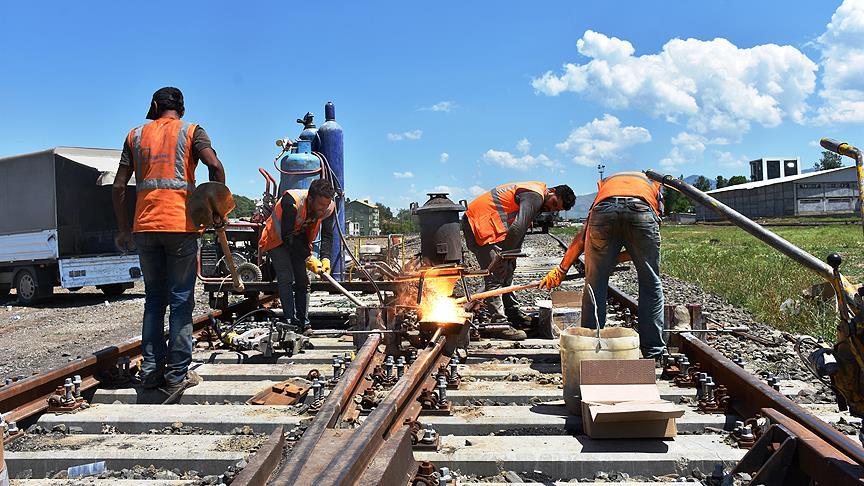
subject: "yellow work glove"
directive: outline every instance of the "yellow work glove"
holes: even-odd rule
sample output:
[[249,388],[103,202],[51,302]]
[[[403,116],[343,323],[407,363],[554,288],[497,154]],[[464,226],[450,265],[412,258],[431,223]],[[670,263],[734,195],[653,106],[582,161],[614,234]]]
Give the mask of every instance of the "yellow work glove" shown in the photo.
[[329,259],[324,257],[321,261],[321,270],[325,273],[330,274],[331,272],[331,263]]
[[311,255],[305,260],[306,268],[314,274],[317,275],[321,272],[321,268],[322,264],[320,260],[313,255]]
[[542,279],[540,284],[540,288],[546,288],[551,290],[557,287],[561,284],[563,280],[566,275],[566,273],[560,266],[556,265],[553,269],[549,271],[547,275]]

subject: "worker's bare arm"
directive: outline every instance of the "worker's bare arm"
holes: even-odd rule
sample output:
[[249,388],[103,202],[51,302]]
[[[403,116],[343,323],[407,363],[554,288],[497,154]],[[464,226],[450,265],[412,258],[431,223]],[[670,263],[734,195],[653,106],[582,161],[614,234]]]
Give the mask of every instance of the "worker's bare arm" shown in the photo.
[[225,183],[225,174],[223,166],[221,162],[218,158],[215,151],[209,147],[202,150],[199,156],[201,161],[208,167],[210,181]]
[[128,217],[128,212],[126,200],[127,186],[132,176],[132,169],[129,165],[119,164],[112,187],[112,199],[114,211],[118,229],[118,233],[115,239],[115,242],[120,250],[125,251],[130,247],[131,239],[131,230]]

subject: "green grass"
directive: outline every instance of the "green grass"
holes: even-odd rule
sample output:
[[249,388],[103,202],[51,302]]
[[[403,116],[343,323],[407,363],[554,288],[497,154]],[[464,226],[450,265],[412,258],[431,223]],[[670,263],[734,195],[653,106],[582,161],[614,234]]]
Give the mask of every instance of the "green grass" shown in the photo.
[[[827,340],[835,338],[836,315],[831,304],[802,300],[801,291],[821,281],[820,277],[736,227],[696,225],[688,226],[665,225],[662,229],[661,268],[663,272],[683,280],[697,284],[702,288],[748,310],[756,319],[791,333],[811,334]],[[828,225],[797,227],[771,227],[772,231],[822,260],[833,251],[844,257],[841,272],[854,282],[861,283],[864,279],[864,247],[861,225]],[[781,312],[780,305],[789,298],[796,302],[796,311]],[[574,234],[574,228],[561,228],[563,234]]]

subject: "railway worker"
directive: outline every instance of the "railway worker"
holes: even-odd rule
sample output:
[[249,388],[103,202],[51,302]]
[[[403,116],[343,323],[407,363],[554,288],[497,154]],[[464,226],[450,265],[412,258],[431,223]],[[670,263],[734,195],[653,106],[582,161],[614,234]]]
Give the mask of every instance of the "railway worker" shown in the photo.
[[[481,195],[470,203],[462,219],[462,228],[468,249],[475,255],[481,268],[488,269],[497,253],[501,251],[521,249],[526,232],[534,218],[542,212],[554,212],[571,209],[575,203],[575,194],[568,185],[560,185],[547,188],[546,184],[539,182],[519,182],[501,185]],[[494,337],[513,340],[522,340],[527,337],[524,331],[515,327],[528,328],[531,324],[531,319],[518,308],[519,303],[511,293],[486,299],[487,304],[491,309],[491,323],[510,323],[510,327],[494,333]],[[490,275],[484,278],[486,291],[512,285],[515,268],[515,260],[510,259],[498,269],[490,269]]]
[[[286,321],[296,326],[302,333],[310,329],[308,314],[308,298],[310,283],[306,269],[317,275],[323,272],[330,273],[331,267],[330,257],[335,216],[334,187],[328,180],[318,179],[312,182],[308,190],[300,189],[287,190],[275,203],[273,211],[267,220],[259,244],[260,252],[269,252],[276,275],[280,299]],[[320,252],[321,260],[312,254],[312,245],[320,229],[321,235]]]
[[[582,303],[581,327],[596,328],[605,326],[608,283],[609,277],[617,262],[631,259],[637,271],[639,288],[638,329],[642,353],[645,358],[657,358],[664,353],[663,328],[664,297],[660,277],[660,234],[659,227],[662,204],[661,186],[640,172],[620,172],[612,175],[598,182],[598,190],[583,231],[576,235],[561,262],[542,279],[541,288],[554,288],[560,285],[568,270],[585,249],[585,288]],[[596,321],[594,305],[588,289],[589,285],[593,293],[593,300],[596,304]]]
[[[225,183],[224,170],[207,134],[201,126],[181,120],[185,111],[183,96],[179,89],[165,86],[154,93],[146,118],[153,121],[131,130],[125,140],[112,194],[118,232],[115,242],[123,252],[137,246],[145,287],[145,301],[142,330],[142,361],[140,377],[146,389],[159,389],[165,396],[164,403],[177,403],[185,389],[198,384],[202,378],[188,369],[192,356],[192,320],[199,231],[187,217],[187,197],[195,186],[195,169],[199,160],[208,167],[210,181]],[[136,180],[136,200],[134,218],[131,231],[126,210],[127,184],[134,172]],[[166,307],[170,307],[168,343],[163,339]]]

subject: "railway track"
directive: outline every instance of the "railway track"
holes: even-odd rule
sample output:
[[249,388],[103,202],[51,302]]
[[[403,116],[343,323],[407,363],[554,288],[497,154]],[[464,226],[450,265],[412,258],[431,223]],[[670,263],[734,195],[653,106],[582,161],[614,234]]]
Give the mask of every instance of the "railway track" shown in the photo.
[[[121,357],[136,358],[136,342],[125,343],[55,371],[0,388],[0,411],[28,432],[6,444],[6,461],[12,477],[21,485],[61,483],[68,467],[105,461],[101,482],[142,481],[141,486],[166,484],[401,484],[412,478],[422,484],[470,484],[475,482],[634,481],[678,481],[718,485],[724,474],[738,466],[744,469],[733,477],[745,483],[763,464],[741,464],[748,436],[733,438],[737,423],[752,419],[755,434],[775,423],[756,450],[778,450],[763,472],[770,478],[811,478],[822,484],[859,484],[864,476],[864,454],[856,439],[827,424],[857,421],[825,405],[799,405],[791,400],[808,383],[791,381],[778,383],[779,392],[692,335],[684,334],[679,349],[689,359],[692,377],[696,364],[728,391],[728,410],[710,414],[698,410],[697,388],[677,386],[658,370],[658,385],[662,397],[685,406],[675,440],[596,440],[584,436],[580,419],[567,414],[562,398],[558,343],[541,339],[516,343],[492,340],[472,341],[466,361],[451,364],[434,336],[428,347],[408,356],[401,372],[392,347],[383,346],[380,335],[372,335],[358,352],[350,341],[331,337],[312,337],[313,348],[297,355],[266,358],[255,351],[197,350],[195,369],[205,380],[185,393],[179,405],[149,405],[144,391],[128,387],[108,388],[97,379]],[[247,399],[285,379],[312,377],[318,371],[326,399],[290,405],[247,405]],[[45,413],[45,398],[75,373],[82,376],[82,389],[91,406],[69,414]],[[460,377],[458,386],[443,387],[449,409],[441,404],[437,376],[455,371]],[[612,290],[619,309],[633,308],[633,298]],[[243,301],[228,310],[238,314],[263,302]],[[215,314],[195,320],[201,330]],[[334,358],[351,361],[335,370]],[[342,376],[328,383],[335,372]],[[395,357],[389,367],[388,352]]]

